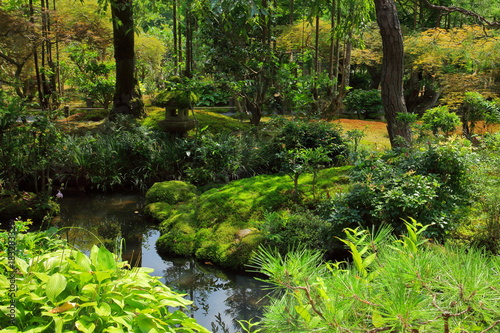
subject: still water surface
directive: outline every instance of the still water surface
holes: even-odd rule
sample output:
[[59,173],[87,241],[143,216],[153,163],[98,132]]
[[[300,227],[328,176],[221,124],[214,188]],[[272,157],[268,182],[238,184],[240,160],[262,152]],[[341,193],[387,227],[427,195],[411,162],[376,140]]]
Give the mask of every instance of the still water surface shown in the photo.
[[152,275],[160,277],[162,282],[174,290],[185,293],[187,298],[194,302],[190,314],[202,325],[214,332],[234,333],[239,330],[238,320],[258,319],[261,314],[267,292],[265,283],[257,280],[251,275],[222,270],[211,265],[197,262],[189,259],[169,258],[160,258],[155,249],[155,242],[160,235],[141,213],[143,206],[143,196],[136,194],[104,194],[84,195],[80,193],[66,192],[60,201],[61,211],[61,219],[56,223],[70,242],[83,251],[89,251],[92,245],[103,242],[113,247],[118,237],[124,243],[123,258],[136,266],[150,267],[154,269]]

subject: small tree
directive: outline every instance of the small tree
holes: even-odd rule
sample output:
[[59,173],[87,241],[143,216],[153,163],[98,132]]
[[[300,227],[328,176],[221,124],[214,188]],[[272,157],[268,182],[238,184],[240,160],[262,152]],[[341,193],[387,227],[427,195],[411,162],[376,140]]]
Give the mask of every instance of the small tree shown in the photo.
[[427,110],[422,117],[422,120],[424,124],[424,129],[430,129],[435,136],[441,131],[446,137],[452,132],[453,132],[460,123],[460,118],[456,113],[450,112],[447,106],[440,106]]
[[500,110],[497,104],[494,102],[487,101],[480,93],[474,92],[466,92],[463,103],[460,108],[462,115],[463,134],[470,140],[474,134],[477,121],[485,121],[485,124],[500,123]]

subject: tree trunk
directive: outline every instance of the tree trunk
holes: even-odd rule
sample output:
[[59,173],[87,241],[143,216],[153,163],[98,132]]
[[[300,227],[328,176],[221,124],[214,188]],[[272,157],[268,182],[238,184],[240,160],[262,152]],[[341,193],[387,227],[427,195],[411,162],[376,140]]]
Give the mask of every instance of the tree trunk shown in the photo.
[[173,46],[173,50],[174,70],[174,75],[178,75],[178,61],[179,63],[178,56],[178,49],[177,28],[177,1],[173,0],[173,30],[172,28],[173,34],[173,41],[174,41]]
[[135,117],[140,117],[144,115],[144,107],[141,95],[135,75],[134,29],[134,25],[132,4],[132,0],[110,0],[113,22],[113,33],[114,55],[116,63],[116,75],[115,92],[113,100],[113,109],[110,114],[112,118],[119,114],[131,115]]
[[403,62],[404,54],[403,41],[400,23],[395,4],[393,0],[374,0],[379,28],[382,39],[383,47],[382,75],[381,86],[382,102],[387,123],[387,127],[390,141],[393,148],[408,145],[411,141],[411,131],[408,123],[401,119],[398,119],[398,114],[406,114],[407,112],[403,92]]

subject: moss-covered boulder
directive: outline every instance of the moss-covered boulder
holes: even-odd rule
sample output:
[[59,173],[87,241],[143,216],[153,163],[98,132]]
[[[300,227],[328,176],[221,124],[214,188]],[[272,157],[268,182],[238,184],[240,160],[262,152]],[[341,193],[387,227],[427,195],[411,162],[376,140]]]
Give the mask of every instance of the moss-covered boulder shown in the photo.
[[[235,269],[241,269],[248,263],[253,252],[261,243],[266,236],[258,229],[266,212],[289,209],[294,203],[293,184],[287,175],[261,175],[231,182],[219,188],[214,188],[196,196],[192,185],[186,184],[175,188],[182,189],[191,189],[190,194],[182,200],[165,199],[165,201],[152,202],[169,196],[157,194],[153,195],[156,191],[183,182],[168,182],[155,184],[148,193],[148,214],[160,222],[161,235],[156,244],[159,254],[167,256],[189,256],[218,265]],[[327,169],[320,172],[314,185],[315,192],[321,191],[330,193],[339,191],[347,182],[346,173],[349,167]],[[300,180],[302,188],[306,196],[313,197],[312,175],[304,175]],[[167,192],[172,193],[170,188]]]
[[156,203],[160,202],[172,205],[176,204],[180,202],[184,202],[188,201],[197,196],[197,189],[194,185],[181,181],[166,181],[156,183],[147,191],[146,196],[146,203]]

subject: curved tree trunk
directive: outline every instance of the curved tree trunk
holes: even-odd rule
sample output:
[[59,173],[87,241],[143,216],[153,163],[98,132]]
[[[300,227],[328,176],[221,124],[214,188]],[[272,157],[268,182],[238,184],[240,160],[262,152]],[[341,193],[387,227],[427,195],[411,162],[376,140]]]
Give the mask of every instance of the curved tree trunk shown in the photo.
[[144,115],[144,108],[141,95],[135,73],[134,31],[134,25],[132,4],[132,0],[110,0],[113,22],[113,33],[114,55],[116,63],[116,75],[115,92],[113,100],[113,109],[111,113],[112,118],[118,114],[125,114],[140,117]]
[[393,0],[374,0],[377,17],[377,22],[379,26],[383,45],[383,53],[381,87],[382,101],[387,124],[388,132],[392,148],[406,145],[411,142],[411,131],[408,123],[397,118],[398,114],[403,114],[407,113],[403,92],[403,63],[404,53],[402,33],[398,16],[395,4]]

